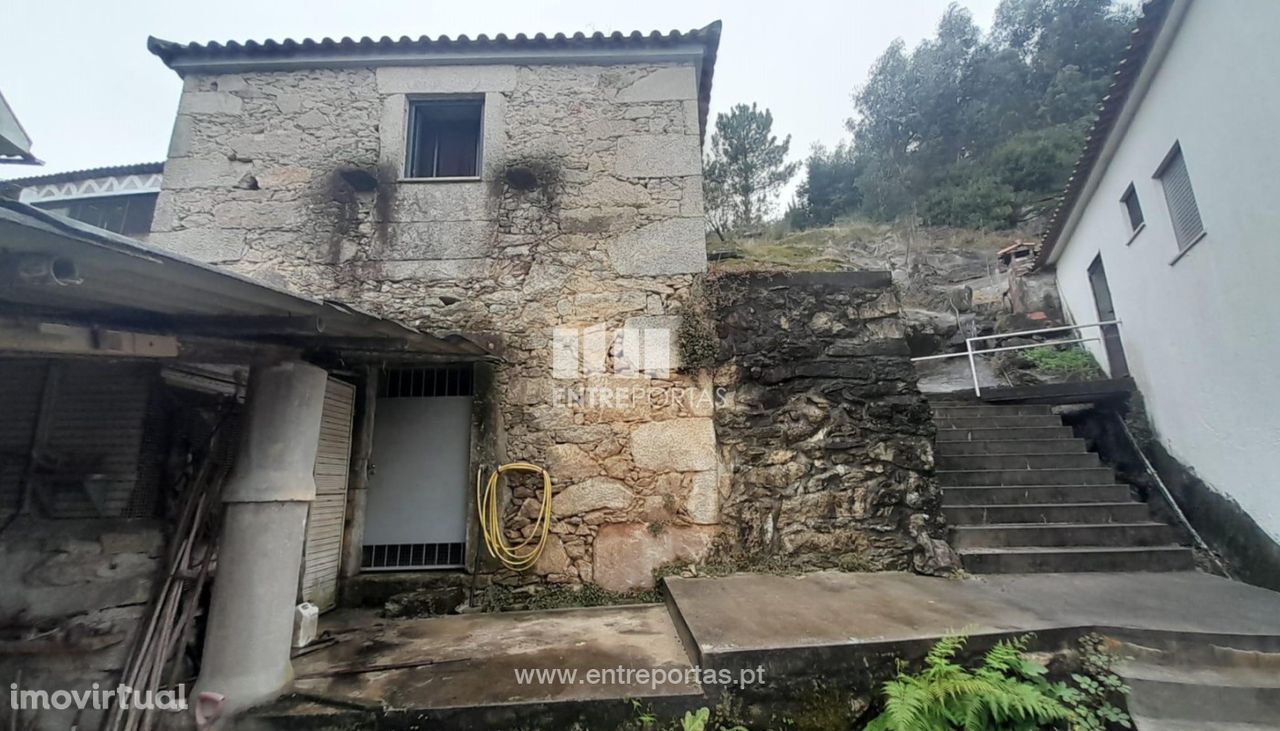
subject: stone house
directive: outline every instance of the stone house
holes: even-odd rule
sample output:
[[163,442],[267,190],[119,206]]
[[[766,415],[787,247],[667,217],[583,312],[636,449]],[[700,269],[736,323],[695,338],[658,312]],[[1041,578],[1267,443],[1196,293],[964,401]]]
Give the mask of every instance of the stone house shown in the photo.
[[[724,481],[716,458],[709,374],[674,370],[626,375],[621,332],[646,332],[653,353],[669,348],[696,276],[706,270],[700,155],[719,34],[719,23],[686,33],[283,42],[185,45],[152,39],[148,47],[185,79],[150,240],[177,252],[299,291],[343,302],[434,331],[457,331],[492,338],[503,364],[456,364],[468,385],[457,393],[413,392],[425,412],[414,416],[397,384],[420,370],[421,363],[386,361],[374,441],[410,422],[451,451],[410,455],[374,450],[363,564],[370,569],[475,566],[477,541],[471,493],[476,473],[516,459],[545,465],[559,487],[553,536],[534,574],[553,582],[597,581],[617,589],[633,588],[623,579],[597,574],[596,556],[646,543],[645,551],[702,555],[710,543]],[[432,397],[475,396],[473,408],[431,409]],[[567,375],[555,367],[557,343],[583,365]],[[406,526],[397,517],[415,511],[436,514],[430,526]],[[599,336],[609,339],[600,363],[586,362]],[[379,498],[379,489],[400,491],[394,503]],[[517,485],[516,504],[537,498]],[[640,529],[671,525],[664,538]],[[412,473],[419,482],[387,483]]]

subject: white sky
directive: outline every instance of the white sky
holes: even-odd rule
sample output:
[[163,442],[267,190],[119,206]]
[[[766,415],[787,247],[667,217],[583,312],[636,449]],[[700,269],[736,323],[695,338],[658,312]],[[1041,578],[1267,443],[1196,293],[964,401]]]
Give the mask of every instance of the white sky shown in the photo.
[[[802,160],[813,142],[833,144],[845,137],[844,121],[852,112],[850,94],[891,39],[903,37],[910,47],[932,32],[949,0],[735,0],[520,0],[343,0],[3,0],[5,39],[0,45],[0,89],[33,140],[33,152],[47,164],[42,167],[0,165],[0,178],[164,159],[181,85],[179,78],[144,48],[148,34],[179,42],[311,37],[494,34],[691,29],[721,18],[724,24],[712,95],[712,116],[736,103],[754,101],[773,110],[776,133],[792,135],[791,157]],[[989,27],[998,0],[962,0],[982,27]]]

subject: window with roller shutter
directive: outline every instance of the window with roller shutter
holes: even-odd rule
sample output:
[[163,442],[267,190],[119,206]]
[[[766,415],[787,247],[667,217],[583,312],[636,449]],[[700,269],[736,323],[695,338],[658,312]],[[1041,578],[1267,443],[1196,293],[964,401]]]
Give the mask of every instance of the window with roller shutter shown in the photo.
[[1201,238],[1205,232],[1198,205],[1192,186],[1185,158],[1179,143],[1174,145],[1155,175],[1163,187],[1179,251],[1184,250]]

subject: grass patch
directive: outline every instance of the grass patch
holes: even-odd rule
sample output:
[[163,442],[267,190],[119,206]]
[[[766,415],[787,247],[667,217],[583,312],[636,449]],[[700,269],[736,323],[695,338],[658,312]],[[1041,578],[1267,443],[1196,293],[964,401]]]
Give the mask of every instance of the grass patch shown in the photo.
[[1022,351],[1021,355],[1035,370],[1059,380],[1073,382],[1102,379],[1105,375],[1088,350],[1077,344],[1055,348],[1039,348]]

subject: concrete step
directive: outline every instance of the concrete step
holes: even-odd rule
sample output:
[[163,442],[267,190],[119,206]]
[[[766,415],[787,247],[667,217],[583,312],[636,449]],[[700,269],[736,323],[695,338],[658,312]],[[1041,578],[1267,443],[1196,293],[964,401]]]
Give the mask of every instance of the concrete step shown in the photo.
[[1046,469],[1017,469],[937,470],[939,485],[948,486],[1054,485],[1115,484],[1116,480],[1114,473],[1110,468],[1097,467],[1091,468]]
[[971,573],[1055,573],[1189,570],[1195,567],[1191,550],[1177,546],[1145,547],[1110,547],[1074,546],[1065,547],[968,548],[958,550],[964,568]]
[[[1136,731],[1207,731],[1206,727],[1203,722],[1153,718],[1130,714]],[[1240,724],[1215,722],[1211,731],[1280,731],[1280,725],[1260,724]]]
[[1280,675],[1272,669],[1197,666],[1175,667],[1137,662],[1123,662],[1115,669],[1131,688],[1129,707],[1134,714],[1147,718],[1214,723],[1212,728],[1217,729],[1219,723],[1265,724],[1280,721]]
[[1049,523],[1058,524],[1065,523],[1082,524],[1147,522],[1151,519],[1147,503],[1137,502],[1091,503],[1024,504],[969,506],[947,505],[944,500],[943,511],[948,523],[952,525],[982,525],[1019,523],[1026,524]]
[[991,428],[1046,427],[1062,426],[1061,418],[1053,415],[1023,415],[1019,416],[992,416],[944,418],[935,417],[934,422],[939,430],[950,429]]
[[1023,505],[1109,503],[1123,502],[1132,499],[1128,485],[1022,485],[1016,486],[948,486],[943,489],[944,504],[956,506],[987,505]]
[[1138,523],[990,524],[952,527],[952,546],[957,549],[970,548],[991,548],[1021,546],[1060,547],[1073,546],[1151,546],[1172,545],[1176,543],[1175,533],[1168,525],[1154,522],[1136,522]]
[[946,455],[937,457],[937,467],[942,470],[998,470],[1090,468],[1102,467],[1097,454],[1087,452],[1076,454],[1056,454],[974,455]]
[[1039,416],[1052,415],[1051,407],[1047,405],[1028,404],[1022,405],[948,405],[934,406],[933,411],[936,418],[954,418],[1000,416]]
[[1043,427],[993,428],[953,429],[937,429],[936,442],[943,442],[1028,440],[1063,439],[1075,438],[1072,429],[1066,426],[1047,426]]
[[1071,438],[1014,440],[962,441],[939,441],[935,446],[935,455],[940,458],[944,456],[993,454],[998,455],[1041,454],[1083,454],[1087,452],[1084,440]]

